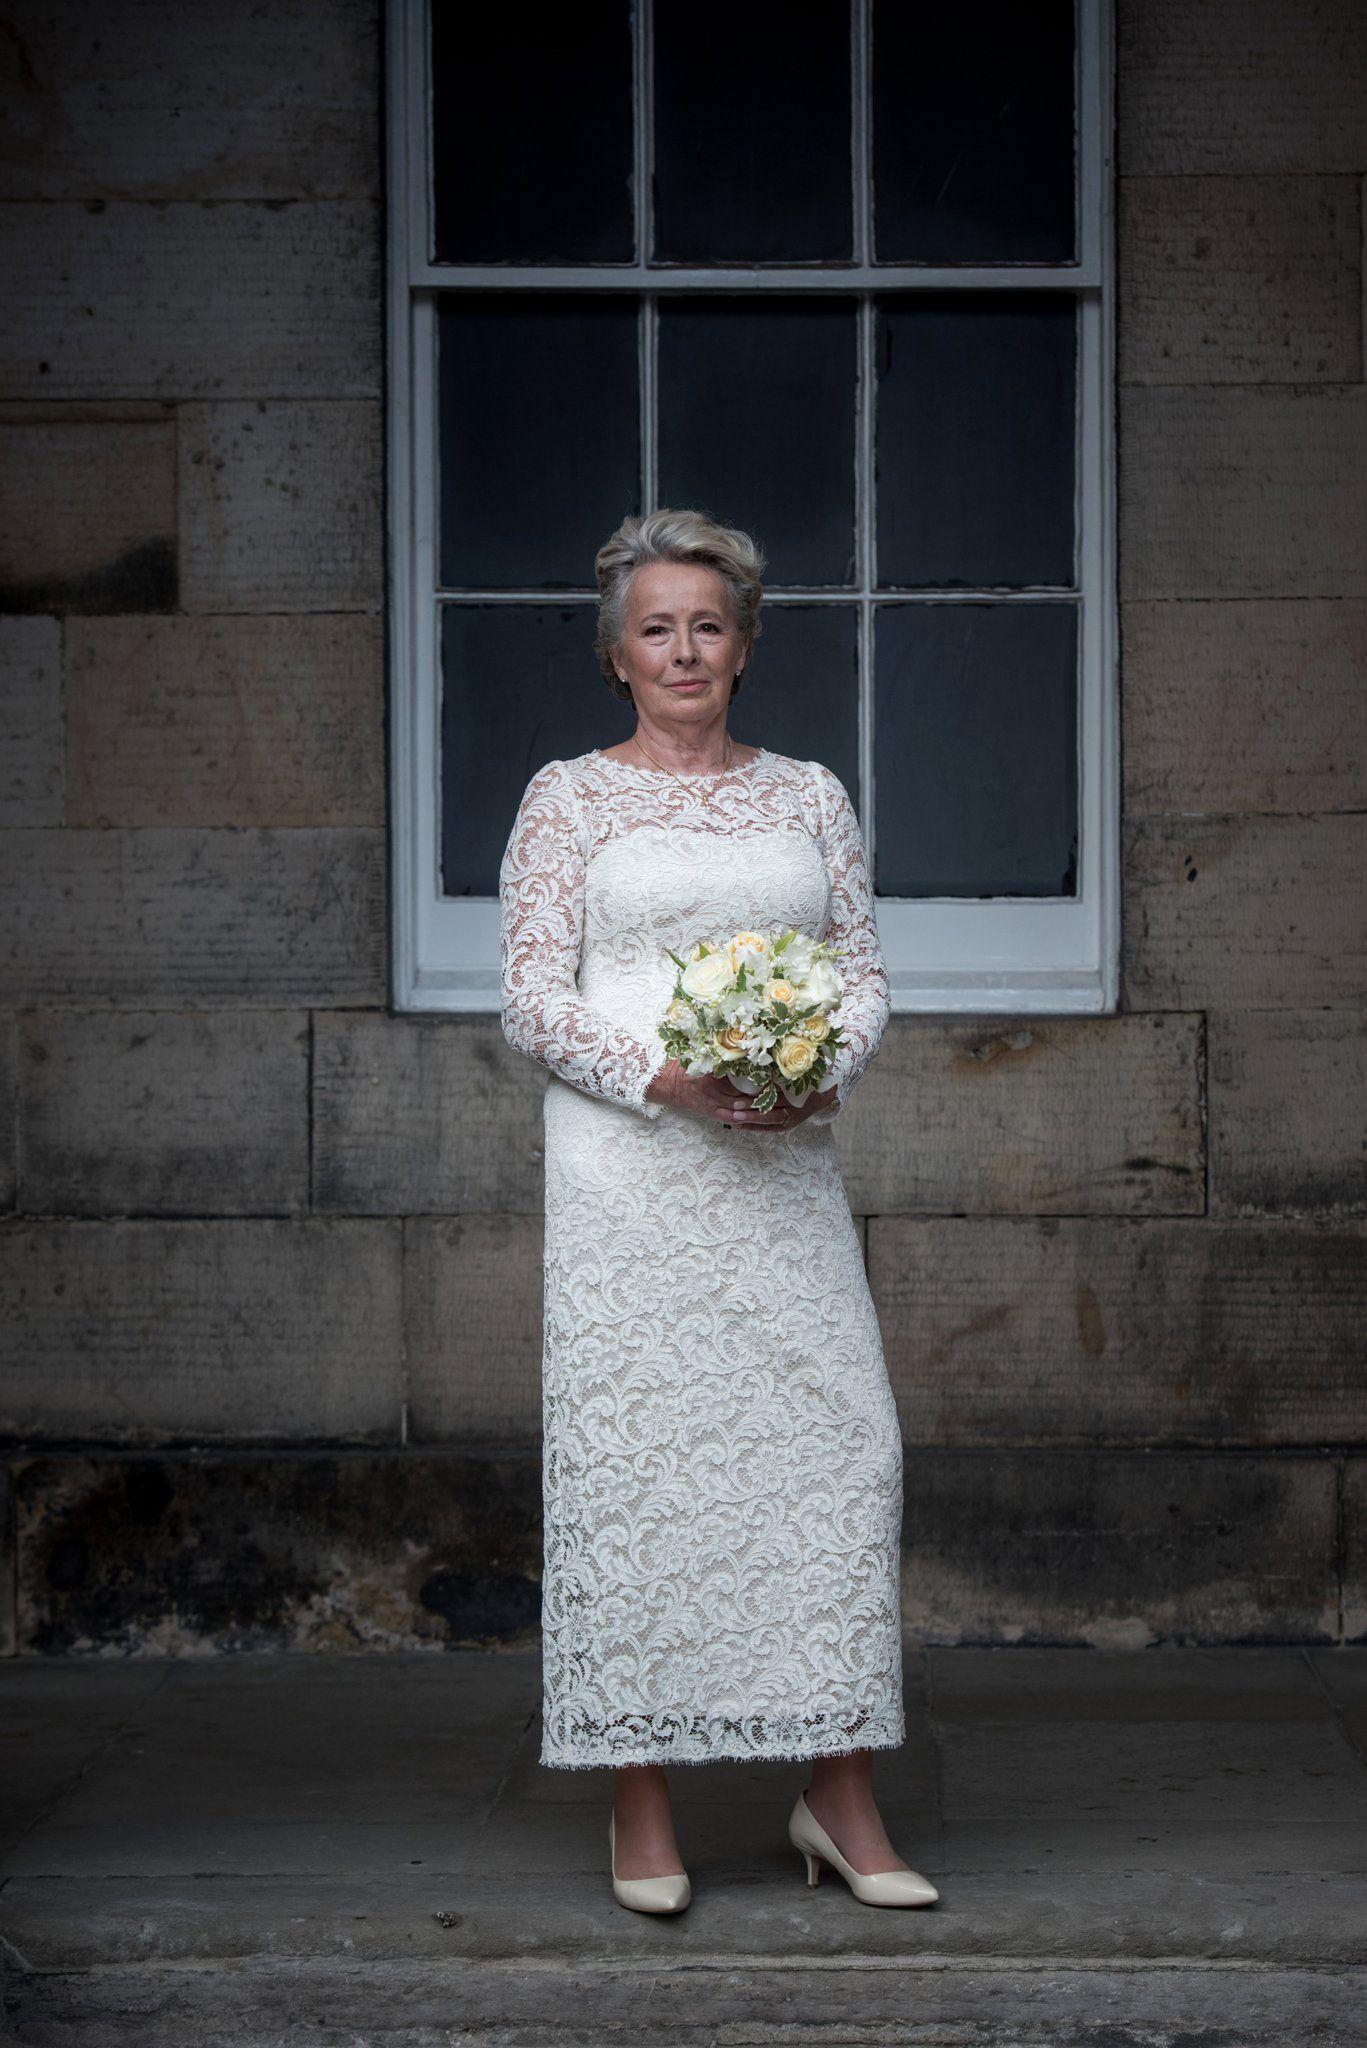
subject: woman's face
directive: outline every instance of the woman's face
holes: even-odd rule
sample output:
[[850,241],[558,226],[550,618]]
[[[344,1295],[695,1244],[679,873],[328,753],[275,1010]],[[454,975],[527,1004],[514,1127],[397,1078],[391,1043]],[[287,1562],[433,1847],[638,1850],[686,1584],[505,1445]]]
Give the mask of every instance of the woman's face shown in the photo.
[[634,570],[628,589],[623,637],[614,654],[618,673],[631,687],[639,715],[707,724],[726,709],[734,676],[743,666],[745,657],[724,582],[716,570],[700,564],[653,563]]

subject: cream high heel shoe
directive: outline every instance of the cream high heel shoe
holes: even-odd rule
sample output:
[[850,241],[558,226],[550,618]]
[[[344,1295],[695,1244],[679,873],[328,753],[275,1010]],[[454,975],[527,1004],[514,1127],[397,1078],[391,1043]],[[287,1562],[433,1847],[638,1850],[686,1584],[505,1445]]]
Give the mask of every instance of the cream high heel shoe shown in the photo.
[[788,1828],[789,1839],[806,1857],[808,1887],[817,1886],[822,1861],[829,1862],[845,1879],[857,1899],[873,1905],[896,1906],[918,1906],[938,1900],[939,1893],[931,1883],[915,1871],[898,1868],[864,1874],[850,1866],[826,1831],[820,1826],[800,1793],[789,1817]]
[[618,1877],[615,1870],[615,1814],[609,1821],[610,1862],[614,1895],[619,1903],[634,1910],[666,1914],[681,1911],[691,1902],[691,1886],[687,1873],[681,1871],[644,1878],[628,1879]]

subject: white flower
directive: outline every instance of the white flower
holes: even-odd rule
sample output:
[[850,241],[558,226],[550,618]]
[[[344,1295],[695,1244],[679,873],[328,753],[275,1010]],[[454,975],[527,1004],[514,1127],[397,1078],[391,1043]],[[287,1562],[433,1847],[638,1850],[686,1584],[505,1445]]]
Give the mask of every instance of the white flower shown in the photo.
[[748,989],[744,991],[729,989],[722,995],[717,1004],[718,1011],[727,1022],[749,1023],[754,1020],[761,1005],[755,994]]
[[665,1012],[665,1022],[691,1036],[696,1036],[701,1029],[694,1008],[680,997],[670,1002]]
[[712,953],[690,962],[684,969],[680,978],[685,993],[703,1004],[715,1003],[732,984],[733,973],[725,953]]
[[828,1006],[837,1002],[841,992],[841,981],[838,972],[828,960],[819,958],[813,961],[802,977],[798,995],[799,1004],[804,1007],[813,1003]]

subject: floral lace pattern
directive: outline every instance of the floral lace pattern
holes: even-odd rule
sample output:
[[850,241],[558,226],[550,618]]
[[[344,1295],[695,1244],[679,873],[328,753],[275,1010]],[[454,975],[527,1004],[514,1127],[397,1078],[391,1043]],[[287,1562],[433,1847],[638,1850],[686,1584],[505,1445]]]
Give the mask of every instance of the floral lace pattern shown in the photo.
[[[597,752],[545,765],[526,786],[500,873],[503,1030],[509,1042],[546,1066],[543,1393],[543,1764],[560,1767],[816,1756],[903,1742],[899,1592],[902,1444],[876,1317],[829,1127],[880,1043],[890,1006],[862,840],[845,788],[826,767],[761,750],[718,783],[623,764]],[[845,1041],[832,1068],[837,1100],[790,1131],[732,1130],[649,1103],[644,1092],[667,1055],[654,1029],[673,982],[664,947],[679,951],[701,932],[792,924],[841,948]]]

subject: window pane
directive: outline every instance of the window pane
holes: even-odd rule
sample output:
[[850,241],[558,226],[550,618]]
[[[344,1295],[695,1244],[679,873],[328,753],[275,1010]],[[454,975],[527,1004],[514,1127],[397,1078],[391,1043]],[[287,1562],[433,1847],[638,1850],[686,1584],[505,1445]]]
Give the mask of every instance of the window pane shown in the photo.
[[1074,573],[1075,304],[1070,294],[1014,293],[889,294],[878,303],[877,500],[879,587],[1073,586]]
[[450,294],[441,302],[439,328],[440,576],[445,588],[592,588],[594,553],[626,514],[639,509],[638,351],[635,303],[615,297]]
[[877,260],[930,263],[1075,261],[1074,192],[1074,37],[1072,0],[1040,0],[1029,8],[993,0],[970,8],[940,9],[906,6],[905,0],[874,0],[872,48],[874,235]]
[[1072,896],[1077,893],[1076,607],[1072,604],[926,604],[876,607],[875,740],[877,764],[876,887],[880,894],[915,897]]
[[705,507],[721,520],[749,529],[766,549],[768,581],[776,585],[850,585],[854,575],[854,490],[855,314],[852,305],[827,301],[816,304],[690,297],[661,304],[659,330],[659,456],[661,503]]
[[656,258],[677,262],[769,262],[851,258],[850,11],[827,0],[739,0],[724,9],[657,0],[654,15]]
[[441,615],[441,837],[443,893],[448,896],[496,895],[499,863],[520,798],[531,775],[550,759],[568,757],[627,738],[635,727],[634,713],[609,692],[592,651],[597,606],[582,602],[574,605],[443,605]]
[[738,739],[801,759],[818,759],[839,776],[857,807],[859,800],[857,617],[854,605],[766,603],[761,608],[762,627],[729,715],[729,728]]
[[599,0],[590,8],[539,9],[531,26],[524,9],[457,6],[450,0],[432,0],[432,147],[434,258],[437,262],[630,261],[634,255],[632,52],[629,6],[622,0]]

